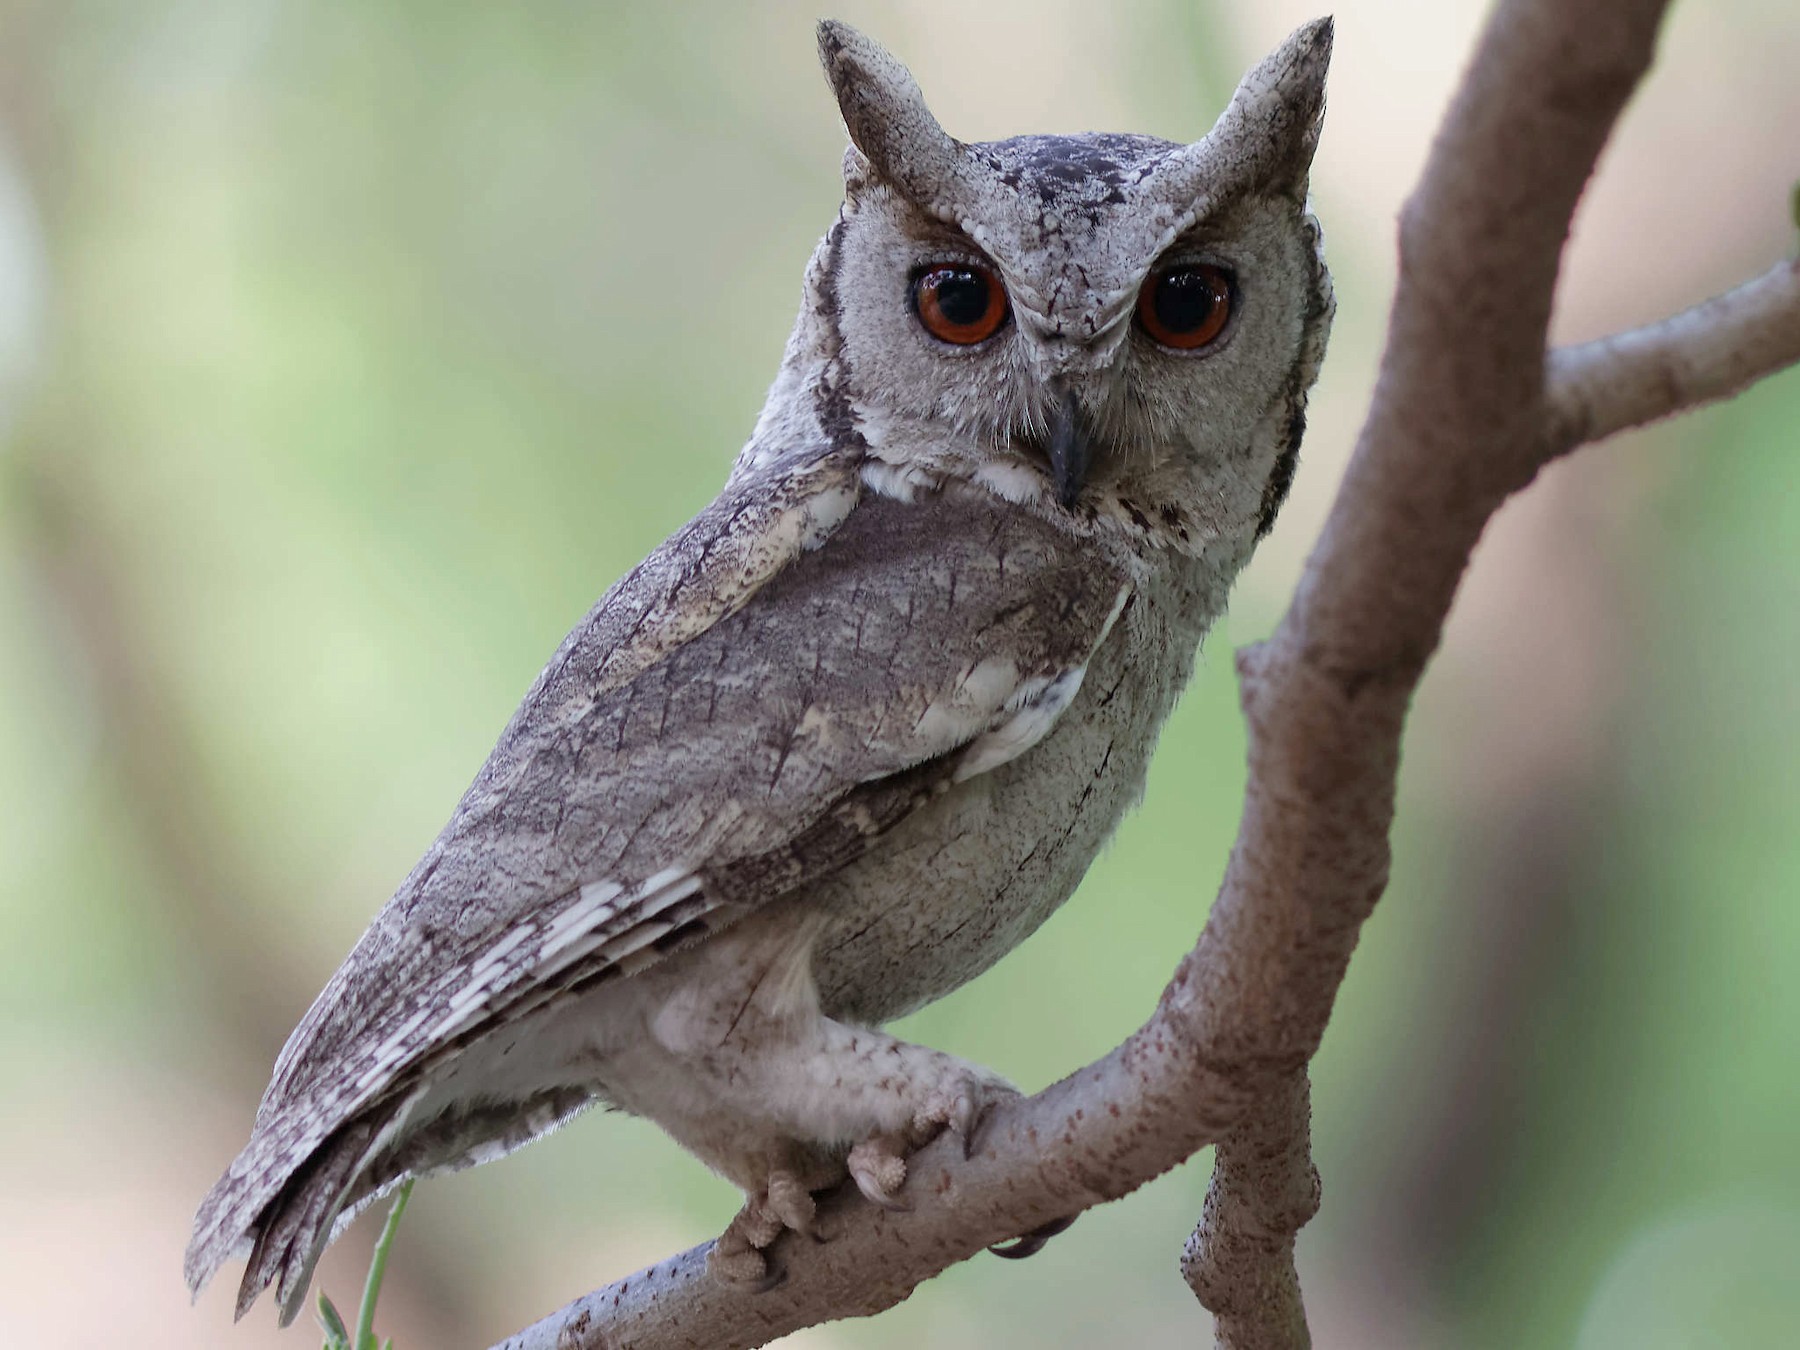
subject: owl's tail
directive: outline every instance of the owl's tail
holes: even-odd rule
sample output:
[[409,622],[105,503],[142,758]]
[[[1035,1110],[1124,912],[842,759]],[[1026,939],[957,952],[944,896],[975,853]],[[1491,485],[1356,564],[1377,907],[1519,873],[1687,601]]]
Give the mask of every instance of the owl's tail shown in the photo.
[[[196,1296],[226,1260],[249,1247],[249,1262],[237,1295],[236,1314],[240,1319],[265,1287],[274,1283],[283,1327],[296,1317],[319,1257],[348,1217],[402,1177],[374,1178],[369,1165],[400,1105],[395,1105],[348,1122],[308,1156],[285,1179],[271,1177],[269,1168],[256,1166],[252,1147],[223,1175],[201,1205],[185,1262],[186,1281]],[[272,1198],[258,1205],[258,1192],[267,1192],[272,1184],[278,1186]]]
[[273,1284],[283,1327],[297,1316],[321,1254],[359,1213],[409,1176],[421,1177],[493,1160],[554,1129],[597,1100],[596,1088],[586,1084],[551,1088],[526,1100],[452,1109],[420,1122],[407,1119],[420,1094],[370,1109],[339,1128],[284,1176],[258,1156],[255,1139],[202,1202],[186,1261],[187,1282],[196,1296],[227,1259],[247,1248],[250,1256],[239,1290],[235,1314],[241,1319],[263,1290]]
[[273,1284],[282,1327],[294,1321],[303,1303],[318,1262],[328,1244],[361,1208],[403,1178],[402,1174],[377,1183],[369,1174],[372,1146],[384,1121],[355,1120],[318,1150],[263,1213],[237,1297],[235,1316],[241,1319],[266,1286]]

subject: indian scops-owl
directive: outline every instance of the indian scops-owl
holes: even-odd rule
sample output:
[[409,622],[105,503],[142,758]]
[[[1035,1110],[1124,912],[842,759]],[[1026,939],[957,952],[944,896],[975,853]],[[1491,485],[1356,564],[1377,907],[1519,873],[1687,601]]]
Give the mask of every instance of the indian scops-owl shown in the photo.
[[1133,134],[1037,135],[969,145],[944,133],[901,64],[843,24],[820,25],[820,55],[849,132],[843,208],[808,265],[800,314],[763,412],[718,498],[612,588],[552,657],[442,833],[334,975],[282,1051],[247,1145],[200,1206],[185,1269],[197,1291],[229,1256],[248,1248],[239,1313],[272,1281],[285,1319],[294,1316],[322,1249],[353,1213],[402,1179],[497,1158],[597,1102],[646,1116],[746,1193],[746,1205],[711,1252],[717,1276],[757,1282],[779,1231],[809,1226],[813,1193],[849,1175],[875,1201],[893,1201],[909,1149],[944,1127],[966,1132],[1007,1084],[987,1071],[877,1029],[971,979],[1030,934],[1071,893],[1142,784],[1155,739],[1237,574],[1285,498],[1334,303],[1306,184],[1320,125],[1331,25],[1305,26],[1245,78],[1212,132],[1189,146]]

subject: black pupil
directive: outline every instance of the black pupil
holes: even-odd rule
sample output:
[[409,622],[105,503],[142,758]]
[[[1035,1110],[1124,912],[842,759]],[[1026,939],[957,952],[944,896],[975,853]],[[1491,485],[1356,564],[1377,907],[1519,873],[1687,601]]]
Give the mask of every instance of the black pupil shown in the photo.
[[939,311],[947,322],[956,326],[974,325],[983,319],[989,308],[988,282],[982,274],[966,269],[945,269],[932,274],[930,281]]
[[1179,334],[1195,332],[1207,323],[1218,302],[1211,279],[1198,269],[1176,269],[1164,274],[1157,283],[1152,302],[1156,318],[1170,332]]

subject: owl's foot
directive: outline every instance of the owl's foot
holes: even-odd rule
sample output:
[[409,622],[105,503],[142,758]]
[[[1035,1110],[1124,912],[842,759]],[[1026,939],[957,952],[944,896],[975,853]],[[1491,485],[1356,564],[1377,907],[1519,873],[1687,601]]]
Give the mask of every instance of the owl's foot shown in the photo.
[[932,1069],[908,1119],[896,1130],[881,1131],[864,1138],[851,1149],[846,1161],[848,1172],[862,1194],[873,1203],[891,1210],[906,1210],[912,1206],[898,1194],[907,1176],[906,1156],[947,1129],[960,1141],[964,1157],[972,1156],[981,1125],[998,1101],[1019,1095],[1016,1088],[992,1073],[939,1052],[897,1043],[894,1052],[910,1051],[929,1058]]
[[903,1208],[908,1155],[947,1129],[972,1154],[981,1125],[994,1105],[1017,1090],[993,1073],[942,1052],[822,1015],[810,968],[815,930],[776,911],[740,924],[672,962],[669,971],[640,987],[647,1002],[639,1014],[651,1033],[610,1052],[599,1070],[612,1100],[650,1118],[744,1191],[746,1205],[709,1253],[709,1268],[734,1284],[760,1285],[771,1277],[764,1253],[787,1229],[818,1237],[813,1196],[851,1177],[871,1202]]
[[707,1263],[709,1273],[726,1283],[748,1287],[762,1293],[780,1285],[786,1273],[772,1268],[764,1251],[788,1228],[816,1239],[816,1205],[805,1183],[793,1172],[778,1170],[770,1174],[766,1187],[750,1197],[708,1252]]
[[920,1147],[947,1129],[959,1141],[965,1158],[973,1156],[980,1128],[996,1105],[1002,1100],[1019,1096],[1018,1090],[999,1076],[949,1056],[942,1056],[947,1071],[942,1079],[925,1094],[908,1125],[908,1133],[914,1147]]
[[[841,1182],[846,1172],[869,1201],[895,1211],[912,1208],[903,1191],[909,1154],[948,1129],[960,1140],[965,1156],[972,1151],[982,1123],[995,1104],[1018,1093],[1011,1085],[987,1071],[940,1052],[895,1040],[880,1033],[822,1022],[829,1078],[822,1071],[792,1074],[796,1082],[830,1084],[810,1103],[817,1114],[788,1124],[773,1138],[742,1152],[708,1148],[709,1161],[746,1188],[745,1204],[708,1253],[708,1271],[723,1282],[760,1291],[776,1287],[784,1276],[765,1255],[787,1229],[823,1241],[813,1194]],[[769,1126],[737,1119],[730,1135],[740,1147]],[[846,1155],[829,1142],[847,1136],[859,1139]]]

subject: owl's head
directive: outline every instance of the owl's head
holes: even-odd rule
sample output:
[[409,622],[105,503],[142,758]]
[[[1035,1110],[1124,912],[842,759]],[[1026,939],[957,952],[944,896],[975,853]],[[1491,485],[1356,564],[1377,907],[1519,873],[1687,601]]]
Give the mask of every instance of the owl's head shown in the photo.
[[963,144],[942,131],[909,72],[880,46],[839,22],[819,25],[820,54],[849,132],[845,208],[815,257],[789,369],[808,362],[819,419],[829,434],[861,437],[876,486],[900,493],[954,474],[1043,509],[1149,517],[1196,548],[1225,537],[1248,541],[1266,530],[1291,478],[1307,390],[1316,375],[1333,306],[1316,223],[1307,212],[1307,175],[1319,133],[1332,27],[1328,19],[1304,27],[1246,77],[1212,131],[1188,146],[1139,135],[1024,136],[992,143]]

